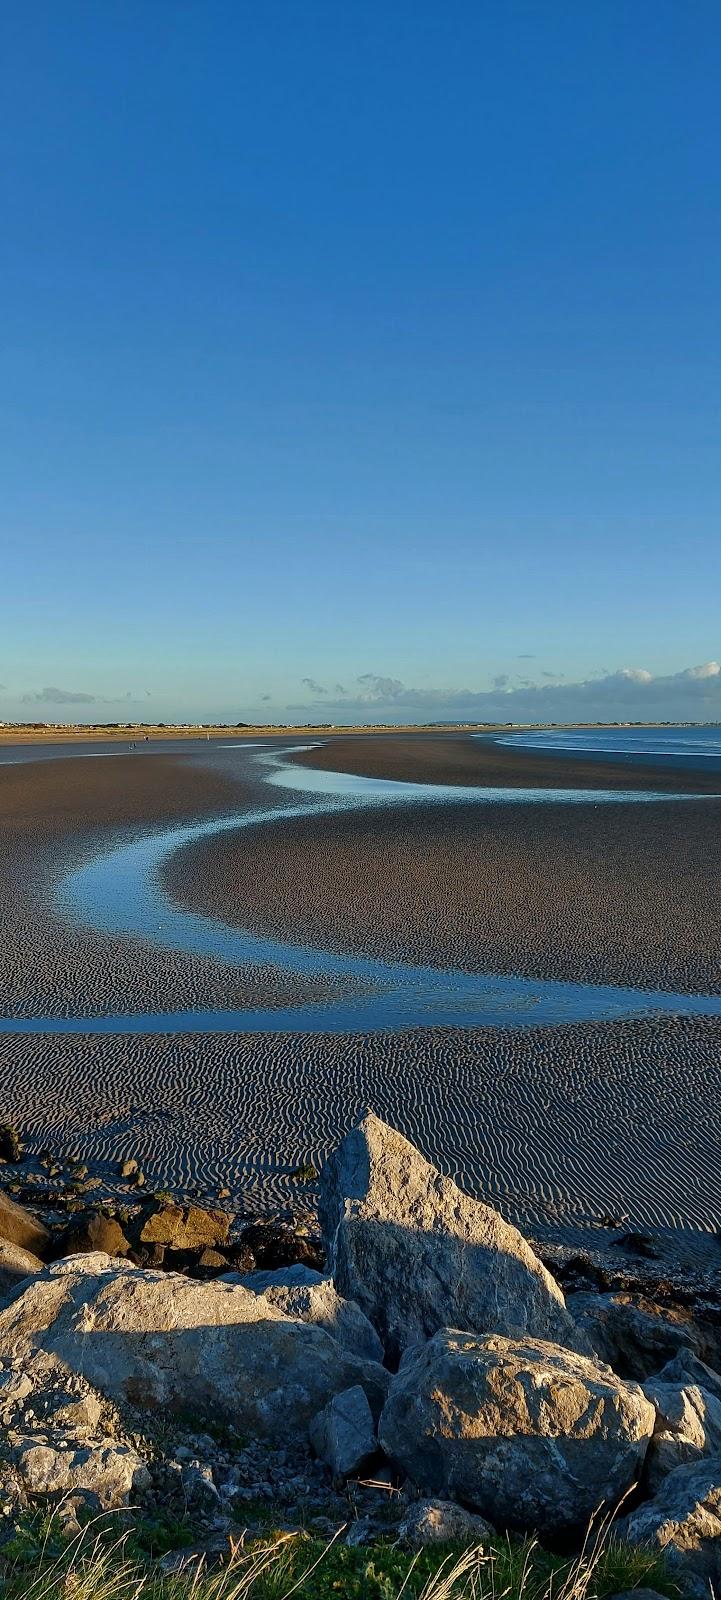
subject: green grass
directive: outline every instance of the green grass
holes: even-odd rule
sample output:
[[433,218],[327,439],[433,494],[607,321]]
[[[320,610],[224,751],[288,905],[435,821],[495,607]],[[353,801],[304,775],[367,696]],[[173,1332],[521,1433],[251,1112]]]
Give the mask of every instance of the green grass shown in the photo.
[[[102,1524],[91,1525],[72,1541],[64,1541],[55,1522],[48,1518],[29,1523],[2,1552],[5,1569],[3,1600],[291,1600],[442,1600],[601,1600],[618,1591],[640,1586],[653,1587],[671,1600],[680,1593],[662,1558],[650,1551],[631,1549],[607,1537],[591,1538],[582,1556],[571,1559],[547,1554],[533,1541],[494,1539],[485,1549],[429,1548],[415,1555],[391,1543],[353,1549],[342,1543],[342,1533],[329,1543],[303,1535],[276,1535],[238,1547],[225,1565],[210,1570],[194,1569],[173,1576],[163,1575],[147,1555],[148,1545],[163,1546],[167,1538],[147,1539],[147,1529],[113,1538]],[[182,1546],[189,1534],[183,1527],[174,1548]]]

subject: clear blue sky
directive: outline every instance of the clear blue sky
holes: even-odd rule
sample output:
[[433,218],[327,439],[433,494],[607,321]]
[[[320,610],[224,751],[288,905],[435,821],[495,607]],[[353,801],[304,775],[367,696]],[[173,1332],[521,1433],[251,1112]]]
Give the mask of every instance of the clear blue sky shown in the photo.
[[677,676],[721,655],[721,209],[721,11],[716,1],[368,0],[62,0],[8,0],[0,18],[2,405],[0,716],[204,718],[305,715],[287,708],[327,706],[327,718],[441,715],[508,706],[507,715],[564,712],[570,702],[561,684],[600,683],[612,716],[618,684],[642,699],[648,680],[618,674],[641,669],[670,687],[656,696],[675,715],[674,684],[721,691],[721,675]]

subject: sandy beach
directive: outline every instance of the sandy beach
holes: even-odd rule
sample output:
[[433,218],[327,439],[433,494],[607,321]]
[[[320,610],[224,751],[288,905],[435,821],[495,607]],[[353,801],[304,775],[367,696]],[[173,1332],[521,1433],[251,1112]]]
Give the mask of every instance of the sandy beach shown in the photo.
[[[135,1156],[153,1184],[211,1195],[229,1184],[237,1210],[250,1214],[307,1207],[313,1200],[291,1177],[299,1163],[315,1165],[366,1105],[403,1130],[432,1158],[515,1220],[575,1240],[610,1216],[635,1227],[713,1229],[721,1224],[717,1163],[721,1077],[721,1023],[711,1017],[651,1016],[612,1022],[511,1028],[429,1025],[395,1032],[154,1033],[2,1036],[3,1113],[21,1124],[35,1149],[47,1145],[99,1162]],[[286,939],[469,971],[510,972],[718,994],[716,887],[721,851],[713,801],[669,800],[649,805],[400,806],[291,818],[213,837],[170,855],[162,875],[177,905]],[[1,866],[4,915],[0,978],[4,1014],[27,1017],[289,1006],[326,999],[334,981],[256,966],[241,967],[64,922],[52,899],[62,874],[110,847],[161,827],[298,802],[295,791],[269,791],[254,755],[214,752],[28,762],[0,769]],[[335,740],[295,760],[411,781],[481,782],[502,768],[506,785],[524,787],[538,771],[530,752],[498,750],[454,737]],[[608,769],[542,757],[538,763],[548,785],[609,784]],[[690,787],[689,776],[665,772],[666,792]]]
[[488,735],[478,738],[466,733],[366,734],[348,738],[341,735],[326,739],[322,747],[293,757],[299,764],[320,769],[410,782],[521,787],[652,789],[665,792],[721,793],[721,776],[702,772],[686,772],[659,764],[640,764],[620,758],[605,760],[525,748],[509,730],[504,730],[505,744]]
[[689,1226],[708,1230],[721,1225],[717,1156],[721,1125],[721,1025],[718,1021],[652,1020],[529,1031],[430,1029],[390,1035],[203,1036],[61,1039],[0,1039],[0,1073],[14,1114],[36,1143],[95,1160],[139,1159],[151,1186],[173,1187],[208,1195],[229,1184],[234,1206],[251,1214],[307,1205],[311,1196],[291,1176],[302,1162],[320,1166],[326,1153],[367,1106],[398,1127],[443,1169],[524,1225],[547,1225],[578,1240],[578,1230],[609,1217],[631,1227]]
[[246,972],[197,955],[164,951],[150,943],[116,938],[60,919],[52,901],[58,881],[74,866],[123,839],[159,826],[232,813],[259,800],[259,783],[239,780],[222,770],[171,756],[141,755],[85,760],[77,757],[0,766],[0,893],[3,910],[3,937],[0,943],[0,992],[3,1012],[30,1017],[182,1009],[198,1006],[222,1009],[255,1004],[261,991],[268,1006],[296,1003],[300,998],[323,998],[326,988],[322,980],[299,987],[274,970]]
[[648,805],[525,805],[384,807],[338,815],[299,818],[208,840],[177,852],[168,862],[163,879],[178,903],[254,930],[345,951],[464,970],[709,993],[720,992],[717,886],[721,872],[721,833],[709,812],[709,801]]

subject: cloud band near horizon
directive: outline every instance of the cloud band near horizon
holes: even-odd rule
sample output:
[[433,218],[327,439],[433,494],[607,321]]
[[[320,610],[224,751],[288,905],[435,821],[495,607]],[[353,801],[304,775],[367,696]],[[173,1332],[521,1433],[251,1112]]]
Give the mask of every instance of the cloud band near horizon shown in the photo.
[[399,720],[403,712],[425,712],[434,716],[482,722],[672,721],[721,719],[721,665],[714,659],[669,675],[654,675],[644,668],[628,667],[577,682],[560,681],[562,674],[548,674],[544,683],[510,683],[506,674],[497,674],[490,690],[423,688],[406,687],[400,680],[369,672],[358,676],[356,689],[342,694],[317,686],[320,695],[309,703],[288,705],[289,712],[324,712],[324,721],[332,711],[346,718],[349,713],[393,713],[389,720]]

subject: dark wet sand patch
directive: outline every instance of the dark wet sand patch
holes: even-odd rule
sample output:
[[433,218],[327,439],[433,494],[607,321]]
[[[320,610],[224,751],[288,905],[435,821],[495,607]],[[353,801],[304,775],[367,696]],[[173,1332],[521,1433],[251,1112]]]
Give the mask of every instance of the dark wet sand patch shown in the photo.
[[721,802],[688,800],[673,803],[580,805],[395,805],[280,821],[271,827],[247,828],[185,847],[165,863],[163,880],[177,903],[260,933],[380,959],[484,972],[701,993],[718,993],[721,986],[719,888],[721,881]]
[[491,738],[477,738],[466,735],[382,735],[332,736],[320,747],[293,757],[293,763],[314,768],[406,782],[517,787],[654,789],[666,793],[721,794],[721,774],[682,770],[618,758],[605,760],[587,759],[577,753],[561,755],[523,748],[520,744],[500,745]]

